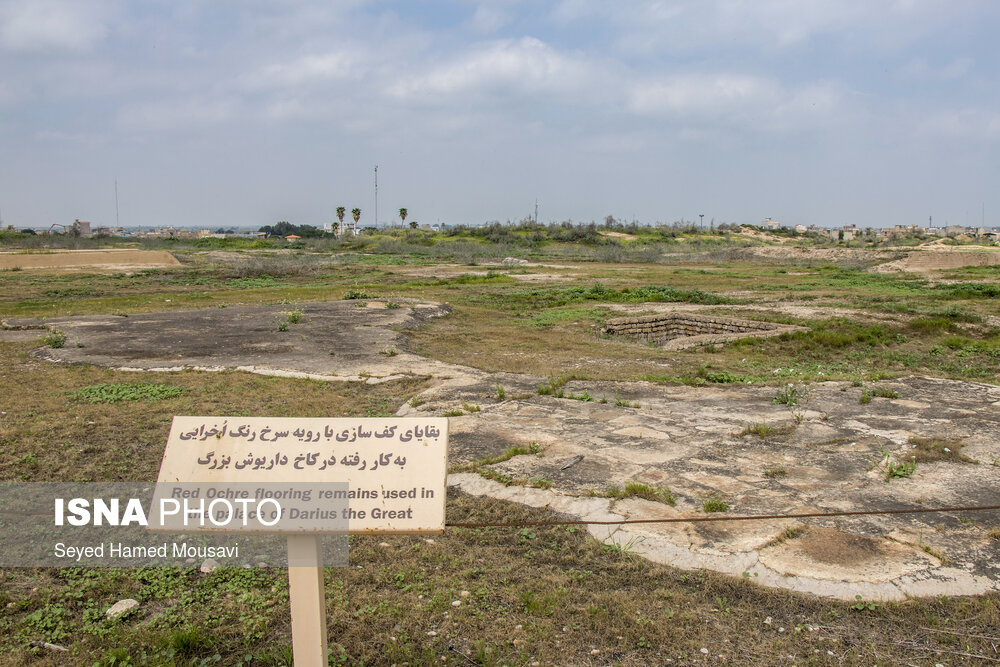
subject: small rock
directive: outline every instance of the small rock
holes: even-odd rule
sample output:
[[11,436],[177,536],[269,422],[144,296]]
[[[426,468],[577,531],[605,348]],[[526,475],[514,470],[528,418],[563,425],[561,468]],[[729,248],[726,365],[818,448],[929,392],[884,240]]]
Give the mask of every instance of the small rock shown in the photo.
[[764,619],[766,620],[762,621],[769,626],[772,622],[772,617],[769,616]]
[[66,652],[70,649],[60,645],[42,641],[32,641],[29,646],[40,648],[44,648],[55,651]]
[[425,538],[424,541],[425,543],[430,544],[434,544],[436,543],[435,540],[434,540],[430,538]]
[[117,602],[106,611],[106,617],[111,618],[115,618],[128,611],[139,606],[139,602],[133,599],[124,599]]
[[432,630],[426,633],[427,635],[432,637],[437,636],[437,632]]
[[707,654],[709,653],[708,649],[703,647],[703,648],[699,649],[702,654]]
[[598,649],[592,649],[590,653],[592,655],[598,655],[600,652],[600,650]]
[[457,600],[456,600],[451,603],[451,605],[454,607],[458,607],[461,605],[461,601]]
[[514,629],[517,631],[519,631],[523,629],[523,625],[521,624],[517,624]]
[[465,598],[470,596],[471,594],[468,590],[464,590],[460,592],[460,597]]
[[779,633],[783,633],[785,632],[785,628],[783,627],[779,627],[778,631]]
[[385,542],[380,542],[378,545],[379,547],[384,548],[389,548],[391,545],[389,543]]
[[200,567],[200,571],[207,574],[214,572],[218,565],[217,561],[212,558],[206,558],[202,563]]

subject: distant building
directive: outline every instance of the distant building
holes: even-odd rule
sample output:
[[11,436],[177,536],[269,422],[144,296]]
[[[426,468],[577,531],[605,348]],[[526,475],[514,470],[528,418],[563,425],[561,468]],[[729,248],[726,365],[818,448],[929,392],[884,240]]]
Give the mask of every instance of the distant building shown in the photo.
[[762,222],[760,226],[764,229],[769,230],[778,230],[781,226],[780,222],[769,217]]
[[76,219],[72,227],[74,233],[81,237],[92,237],[91,223],[86,221],[81,221]]
[[805,225],[801,224],[796,224],[794,230],[795,228],[796,233],[805,234],[808,230],[808,229]]

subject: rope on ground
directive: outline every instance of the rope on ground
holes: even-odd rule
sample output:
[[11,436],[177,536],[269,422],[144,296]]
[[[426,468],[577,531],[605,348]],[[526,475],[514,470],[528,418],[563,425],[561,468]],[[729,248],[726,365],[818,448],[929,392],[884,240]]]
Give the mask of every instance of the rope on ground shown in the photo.
[[956,512],[967,512],[1000,510],[1000,505],[983,506],[896,509],[892,510],[869,510],[756,515],[731,515],[705,516],[609,520],[557,520],[514,522],[446,522],[445,526],[449,528],[524,527],[534,527],[576,525],[607,525],[704,522],[719,521],[744,521],[794,519],[834,517]]

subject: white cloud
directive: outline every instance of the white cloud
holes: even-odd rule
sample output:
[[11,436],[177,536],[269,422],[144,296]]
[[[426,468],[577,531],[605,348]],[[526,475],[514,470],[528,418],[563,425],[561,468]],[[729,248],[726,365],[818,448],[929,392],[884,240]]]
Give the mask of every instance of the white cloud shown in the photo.
[[356,53],[341,50],[322,54],[308,55],[286,63],[275,63],[267,65],[255,72],[243,77],[243,82],[247,87],[255,89],[259,88],[266,89],[278,87],[293,87],[358,76],[359,57]]
[[696,114],[725,115],[742,108],[775,104],[779,98],[780,87],[772,80],[756,76],[723,73],[702,75],[694,74],[679,75],[661,79],[638,82],[632,85],[628,98],[630,108],[636,112],[646,114],[670,114],[685,115]]
[[427,72],[398,79],[388,87],[388,93],[395,98],[429,101],[440,100],[448,96],[493,91],[505,94],[557,93],[580,89],[592,76],[593,68],[581,58],[561,53],[539,40],[529,36],[516,40],[503,40],[490,43],[453,58],[450,62],[431,67]]
[[190,98],[170,98],[125,105],[119,113],[119,120],[125,127],[145,131],[151,130],[155,131],[185,129],[194,126],[219,125],[241,117],[239,104],[234,99],[200,99]]
[[923,56],[911,60],[904,69],[904,74],[916,78],[921,78],[944,80],[960,79],[967,76],[975,63],[974,59],[967,57],[956,57],[947,64],[940,66],[932,66]]
[[687,74],[635,81],[629,85],[626,97],[629,110],[638,115],[672,118],[704,127],[739,126],[755,130],[786,132],[828,125],[843,120],[852,110],[845,105],[845,93],[838,84],[818,82],[796,86],[787,86],[772,78],[751,75],[721,72],[717,73]]
[[498,6],[482,4],[478,6],[469,22],[469,26],[475,31],[481,33],[493,33],[509,24],[511,20],[511,16],[509,12]]
[[86,52],[105,38],[108,32],[105,9],[102,3],[87,3],[57,0],[38,0],[22,1],[11,0],[0,4],[0,48],[15,52],[38,53]]
[[1000,113],[979,108],[964,108],[960,109],[946,109],[933,112],[924,117],[920,123],[918,128],[922,133],[954,139],[970,139],[978,141],[995,141],[1000,140]]

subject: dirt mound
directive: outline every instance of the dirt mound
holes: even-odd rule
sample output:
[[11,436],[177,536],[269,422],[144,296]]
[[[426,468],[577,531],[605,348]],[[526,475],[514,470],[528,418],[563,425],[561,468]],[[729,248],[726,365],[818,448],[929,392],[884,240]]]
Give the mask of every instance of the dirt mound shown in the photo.
[[95,268],[107,270],[121,270],[143,268],[159,268],[179,266],[180,262],[167,251],[119,249],[109,250],[65,250],[36,252],[0,252],[0,270],[17,270],[22,269],[60,271],[65,270],[76,271]]
[[872,270],[882,273],[902,271],[925,273],[971,266],[979,266],[1000,265],[1000,249],[983,247],[964,247],[960,249],[948,246],[936,244],[909,253],[903,258],[882,264]]

